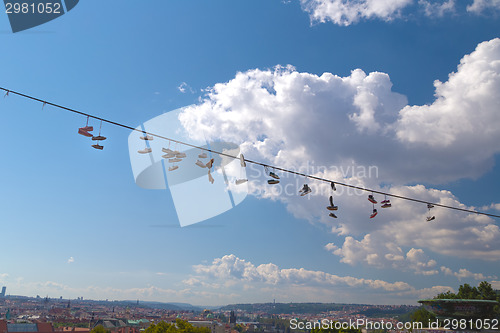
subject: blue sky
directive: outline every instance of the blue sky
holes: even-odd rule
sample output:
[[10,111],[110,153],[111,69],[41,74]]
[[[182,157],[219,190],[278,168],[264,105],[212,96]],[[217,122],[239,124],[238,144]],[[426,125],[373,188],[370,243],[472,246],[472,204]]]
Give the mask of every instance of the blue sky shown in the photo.
[[[329,166],[378,166],[379,177],[349,177],[342,180],[428,200],[479,208],[500,203],[498,153],[499,89],[498,5],[492,1],[390,1],[392,8],[372,7],[353,10],[351,1],[336,10],[322,10],[321,4],[340,4],[334,0],[309,1],[149,1],[145,3],[87,0],[59,19],[13,35],[6,15],[0,15],[0,85],[135,127],[170,110],[191,105],[182,122],[191,134],[237,142],[247,158],[298,168],[309,162]],[[226,213],[190,227],[180,228],[169,190],[144,190],[134,183],[128,148],[129,130],[103,124],[103,135],[108,137],[103,151],[92,150],[88,140],[76,133],[86,122],[82,117],[11,95],[0,100],[0,117],[5,125],[1,190],[4,251],[1,256],[0,280],[11,294],[94,298],[178,301],[207,305],[248,302],[301,301],[414,304],[417,300],[460,285],[488,280],[500,289],[498,221],[437,209],[434,225],[425,222],[426,207],[394,200],[392,207],[371,220],[367,196],[336,196],[340,208],[337,221],[325,215],[326,196],[317,193],[307,200],[294,196],[273,196],[260,178],[251,182],[253,191],[244,202]],[[262,94],[264,85],[273,86],[277,94]],[[333,171],[322,176],[339,179]],[[443,83],[437,92],[434,81]]]

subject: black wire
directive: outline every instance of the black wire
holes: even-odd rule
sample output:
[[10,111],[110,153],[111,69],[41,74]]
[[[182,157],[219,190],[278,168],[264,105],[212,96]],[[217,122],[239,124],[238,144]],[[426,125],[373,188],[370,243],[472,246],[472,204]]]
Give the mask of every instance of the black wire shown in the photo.
[[[405,200],[426,204],[431,204],[435,206],[470,213],[487,216],[495,218],[500,218],[500,215],[498,215],[472,210],[445,205],[398,195],[357,186],[310,175],[279,167],[274,166],[256,161],[249,160],[245,158],[245,161],[254,164],[292,174],[320,181],[338,184],[346,187],[379,194]],[[6,96],[11,93],[29,99],[43,103],[45,105],[49,105],[68,111],[117,126],[148,135],[184,145],[190,147],[232,158],[238,158],[238,157],[221,152],[180,141],[142,130],[137,129],[127,125],[99,117],[60,105],[28,95],[1,87],[0,90],[6,91]]]

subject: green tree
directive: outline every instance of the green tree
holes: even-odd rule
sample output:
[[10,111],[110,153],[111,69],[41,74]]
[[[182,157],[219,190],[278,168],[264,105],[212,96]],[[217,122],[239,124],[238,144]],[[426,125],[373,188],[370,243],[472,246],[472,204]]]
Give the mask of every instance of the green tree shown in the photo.
[[413,312],[410,316],[411,323],[412,322],[421,322],[423,327],[428,327],[430,322],[436,320],[436,318],[433,314],[428,311],[423,307],[420,307],[420,308]]
[[97,325],[97,326],[93,328],[90,332],[91,333],[110,333],[110,331],[105,329],[102,325]]
[[[143,332],[148,333],[209,333],[212,331],[206,327],[195,327],[186,321],[177,318],[175,323],[167,323],[162,321],[157,324],[152,324]],[[102,332],[96,332],[99,333],[104,333]]]

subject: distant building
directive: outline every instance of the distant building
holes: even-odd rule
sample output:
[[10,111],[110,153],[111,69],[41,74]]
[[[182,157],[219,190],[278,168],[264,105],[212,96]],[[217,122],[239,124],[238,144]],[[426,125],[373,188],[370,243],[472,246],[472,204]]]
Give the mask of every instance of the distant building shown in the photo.
[[4,320],[0,320],[0,333],[34,333],[32,332],[41,333],[53,333],[54,329],[51,323],[8,323]]
[[1,298],[5,297],[6,291],[6,286],[3,286],[0,294],[0,297],[3,297]]
[[236,316],[233,310],[232,312],[231,310],[230,314],[229,323],[232,324],[236,324]]

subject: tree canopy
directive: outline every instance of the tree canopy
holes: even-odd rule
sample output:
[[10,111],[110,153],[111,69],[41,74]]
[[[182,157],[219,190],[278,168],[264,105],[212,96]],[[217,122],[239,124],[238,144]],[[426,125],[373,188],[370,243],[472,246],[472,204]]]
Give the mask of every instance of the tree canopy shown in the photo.
[[[196,327],[185,321],[177,318],[175,323],[167,323],[163,321],[156,324],[152,324],[143,332],[148,333],[209,333],[212,331],[206,327]],[[96,333],[101,333],[100,331]]]

